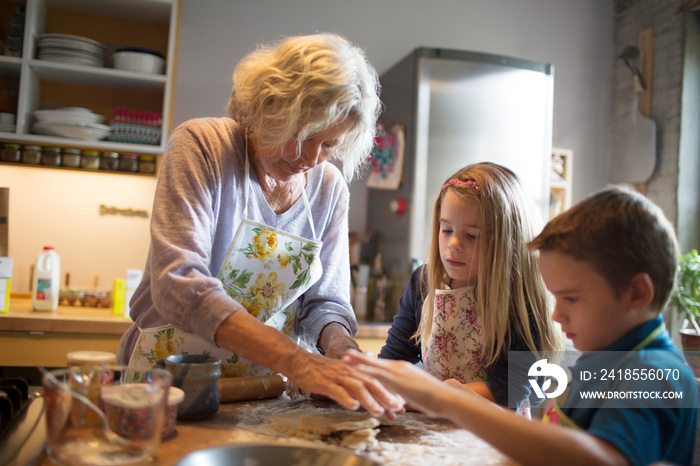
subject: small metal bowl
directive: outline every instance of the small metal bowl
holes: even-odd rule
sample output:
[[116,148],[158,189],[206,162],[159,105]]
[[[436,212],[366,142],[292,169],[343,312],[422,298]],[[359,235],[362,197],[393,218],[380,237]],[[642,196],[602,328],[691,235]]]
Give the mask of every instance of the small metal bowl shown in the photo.
[[317,445],[283,445],[271,443],[249,443],[247,444],[235,444],[205,449],[193,452],[181,459],[176,466],[262,466],[270,465],[281,466],[325,466],[329,465],[338,466],[376,466],[380,464],[357,454],[336,447]]

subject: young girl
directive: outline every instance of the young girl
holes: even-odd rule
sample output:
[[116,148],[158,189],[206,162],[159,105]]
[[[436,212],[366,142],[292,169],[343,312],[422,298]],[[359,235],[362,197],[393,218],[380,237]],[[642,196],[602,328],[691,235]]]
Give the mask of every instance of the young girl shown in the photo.
[[531,363],[539,351],[555,351],[563,349],[563,336],[555,327],[551,318],[552,306],[540,275],[535,254],[526,249],[526,243],[534,237],[536,213],[516,175],[505,167],[492,163],[479,163],[465,167],[446,180],[434,205],[432,237],[427,264],[415,270],[399,303],[399,309],[379,358],[405,360],[415,363],[422,361],[424,370],[442,380],[457,381],[485,398],[529,416],[531,388],[526,374],[516,380],[508,377],[508,351],[529,351],[533,353]]
[[414,406],[429,415],[448,419],[486,441],[520,465],[692,465],[695,452],[698,405],[696,377],[681,352],[675,348],[660,313],[667,307],[674,289],[679,253],[674,228],[659,208],[641,194],[611,186],[590,196],[553,219],[527,247],[539,252],[539,264],[544,282],[557,301],[552,316],[581,354],[568,371],[571,380],[564,386],[558,384],[566,377],[563,367],[545,360],[521,370],[525,374],[544,369],[549,381],[556,378],[557,383],[545,388],[548,406],[542,422],[531,422],[504,410],[467,390],[450,386],[405,361],[391,361],[367,357],[358,352],[349,352],[344,360],[366,374],[375,377]]

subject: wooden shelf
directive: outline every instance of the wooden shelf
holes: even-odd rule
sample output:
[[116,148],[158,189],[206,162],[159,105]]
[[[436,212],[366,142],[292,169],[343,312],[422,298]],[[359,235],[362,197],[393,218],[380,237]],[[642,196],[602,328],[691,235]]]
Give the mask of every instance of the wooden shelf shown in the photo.
[[166,83],[166,75],[147,74],[109,68],[73,65],[64,63],[41,60],[29,60],[29,67],[40,79],[48,81],[86,84],[107,87],[120,87],[126,89],[135,88],[163,90]]
[[[0,85],[12,92],[4,98],[3,110],[16,114],[16,130],[11,133],[0,133],[0,139],[7,142],[75,147],[150,155],[162,155],[165,149],[167,137],[171,129],[171,102],[175,68],[179,0],[12,0],[8,3],[0,1],[0,19],[7,20],[18,5],[25,8],[23,48],[21,57],[0,56]],[[162,114],[160,145],[151,145],[79,140],[32,134],[34,111],[60,107],[87,107],[111,121],[118,107],[143,112]],[[45,33],[56,33],[88,38],[99,42],[105,47],[107,62],[106,67],[98,67],[36,59],[38,37]],[[167,58],[165,74],[151,74],[112,69],[112,53],[123,46],[140,47],[156,50]]]
[[80,168],[61,166],[55,166],[39,164],[16,163],[12,162],[6,162],[0,161],[0,166],[11,166],[29,169],[41,169],[62,170],[75,171],[90,174],[97,174],[124,175],[148,177],[155,177],[157,174],[134,172],[130,172],[115,170],[107,170]]
[[132,144],[115,142],[104,140],[94,141],[30,134],[4,133],[0,132],[0,143],[10,142],[25,145],[34,145],[53,146],[65,148],[94,149],[101,151],[112,151],[122,153],[133,153],[141,155],[162,155],[162,148],[158,145],[152,145]]

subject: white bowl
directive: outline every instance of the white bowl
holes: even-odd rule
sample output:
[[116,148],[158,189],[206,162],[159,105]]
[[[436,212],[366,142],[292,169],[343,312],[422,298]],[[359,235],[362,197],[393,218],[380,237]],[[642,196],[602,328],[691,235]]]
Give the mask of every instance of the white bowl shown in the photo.
[[110,133],[110,126],[99,124],[90,124],[77,126],[49,123],[44,123],[38,122],[32,126],[32,132],[35,134],[64,137],[69,138],[87,140],[99,140],[107,138]]
[[127,51],[120,51],[113,54],[114,69],[118,69],[151,74],[163,74],[165,69],[165,60],[158,56],[152,54],[146,53]]
[[4,112],[0,112],[0,124],[14,125],[16,122],[16,116],[14,113]]
[[39,123],[48,123],[66,125],[75,125],[73,126],[85,125],[97,123],[102,123],[106,120],[104,116],[89,111],[80,111],[68,109],[46,110],[38,110],[33,113]]

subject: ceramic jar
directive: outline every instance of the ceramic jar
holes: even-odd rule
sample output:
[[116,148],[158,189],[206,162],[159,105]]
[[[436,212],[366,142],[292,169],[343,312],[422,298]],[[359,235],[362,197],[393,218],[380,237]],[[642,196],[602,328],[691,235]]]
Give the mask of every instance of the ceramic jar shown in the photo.
[[211,356],[182,354],[169,356],[163,360],[158,360],[156,366],[163,367],[174,375],[172,385],[181,389],[185,392],[184,399],[178,407],[178,419],[196,419],[208,417],[218,412],[220,401],[218,387],[218,380],[221,375],[221,360]]

